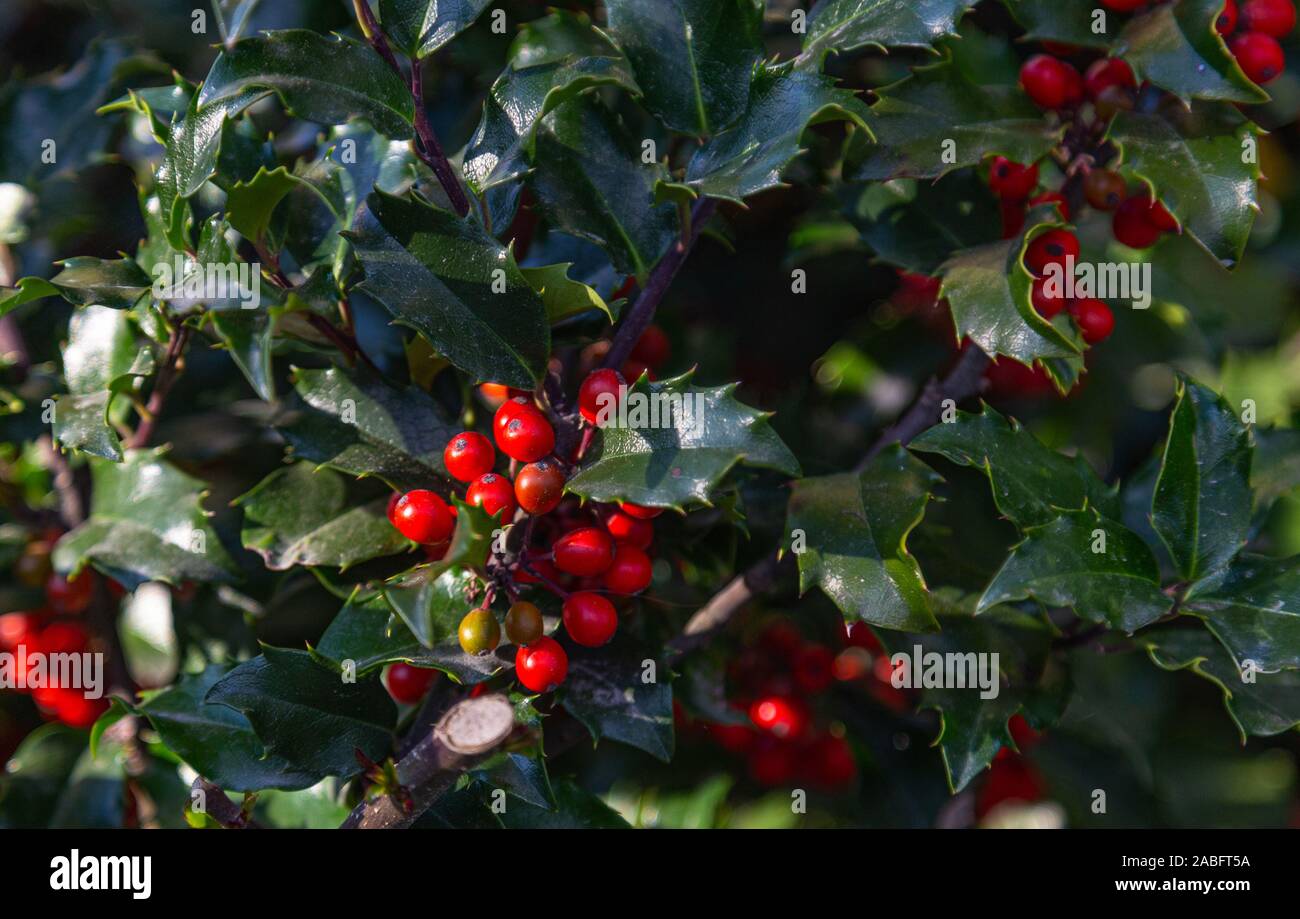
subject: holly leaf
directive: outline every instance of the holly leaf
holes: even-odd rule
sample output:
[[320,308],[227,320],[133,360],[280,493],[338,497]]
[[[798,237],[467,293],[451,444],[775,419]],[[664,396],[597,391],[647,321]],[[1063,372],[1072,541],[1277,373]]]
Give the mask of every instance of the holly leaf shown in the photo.
[[1300,485],[1300,430],[1289,428],[1256,428],[1254,432],[1255,449],[1251,472],[1251,488],[1255,500],[1254,513],[1257,518],[1266,513],[1278,499],[1294,492]]
[[819,59],[827,52],[841,53],[868,46],[884,49],[891,47],[912,47],[930,49],[932,44],[947,36],[957,35],[956,23],[973,4],[970,0],[824,0],[814,7],[803,42],[804,54]]
[[384,304],[397,322],[418,331],[435,349],[477,382],[491,381],[531,390],[543,376],[551,347],[545,307],[519,269],[510,250],[488,235],[479,224],[415,200],[397,198],[378,191],[371,194],[352,231],[343,234],[351,241],[367,275],[360,288]]
[[502,789],[532,807],[544,810],[554,810],[556,806],[555,796],[548,777],[544,759],[540,756],[530,756],[516,752],[507,752],[494,757],[474,772],[477,779],[490,787]]
[[1265,102],[1270,97],[1246,77],[1214,28],[1214,21],[1223,9],[1223,0],[1183,0],[1176,4],[1157,4],[1128,21],[1114,46],[1113,53],[1131,65],[1139,81],[1149,81],[1185,100],[1200,99],[1249,103]]
[[233,708],[205,700],[208,691],[230,671],[231,667],[211,663],[201,672],[184,675],[172,686],[150,695],[136,710],[146,717],[165,745],[205,778],[229,791],[254,792],[266,789],[299,789],[309,787],[324,778],[324,772],[300,768],[284,758],[266,751],[247,718]]
[[491,4],[493,0],[379,0],[379,15],[385,32],[391,43],[410,57],[420,59],[427,57],[472,25],[482,12]]
[[495,532],[506,524],[499,516],[489,516],[480,506],[467,504],[453,497],[453,504],[457,512],[456,523],[448,548],[441,560],[418,567],[387,582],[382,593],[393,611],[399,615],[424,647],[429,648],[456,632],[458,624],[471,607],[466,591],[478,578],[469,569],[483,569]]
[[1052,522],[1064,511],[1092,507],[1113,520],[1121,515],[1117,489],[1105,486],[1084,459],[1078,456],[1069,458],[1045,446],[1014,419],[1009,419],[986,405],[980,414],[957,411],[955,421],[935,425],[911,441],[908,447],[915,451],[938,453],[953,463],[978,469],[988,476],[998,511],[1023,530]]
[[1249,736],[1274,736],[1300,726],[1300,672],[1293,670],[1270,673],[1238,669],[1231,658],[1213,638],[1200,630],[1169,629],[1150,636],[1144,644],[1152,661],[1165,670],[1187,669],[1219,686],[1223,693],[1225,707],[1240,732],[1243,745]]
[[530,802],[513,805],[503,812],[498,819],[508,829],[628,829],[629,825],[623,817],[598,797],[570,780],[557,781],[553,786],[554,804],[550,807],[540,807]]
[[674,749],[674,729],[669,668],[649,651],[620,636],[609,645],[595,650],[566,645],[569,658],[568,675],[559,692],[560,704],[586,727],[596,742],[606,739],[619,741],[641,749],[664,762],[670,762]]
[[63,269],[48,281],[66,300],[76,306],[98,305],[116,309],[129,310],[151,290],[153,280],[131,259],[110,260],[80,256],[62,260],[58,263]]
[[909,77],[878,90],[879,99],[870,109],[870,121],[874,142],[863,134],[854,134],[845,173],[855,180],[883,180],[901,177],[938,178],[959,168],[978,165],[988,156],[999,155],[1024,163],[1037,161],[1057,144],[1064,129],[1050,125],[1025,94],[1013,85],[984,85],[973,82],[950,59],[915,70]]
[[337,367],[326,370],[294,369],[295,398],[274,420],[296,457],[358,476],[377,475],[396,490],[406,490],[447,479],[442,454],[447,441],[461,429],[446,420],[436,402],[419,387],[395,387],[367,369],[348,371]]
[[359,676],[398,661],[410,661],[422,650],[421,645],[379,592],[366,593],[357,587],[327,628],[313,652],[340,666],[345,661],[352,661]]
[[[1107,49],[1120,30],[1108,12],[1104,20],[1095,15],[1096,7],[1082,3],[1063,3],[1058,0],[1003,0],[1011,14],[1026,30],[1019,40],[1025,42],[1057,42],[1078,47]],[[1102,28],[1101,33],[1093,30],[1098,27]]]
[[75,312],[69,320],[68,341],[63,350],[64,373],[69,392],[55,398],[53,430],[55,437],[63,446],[116,462],[121,460],[122,454],[118,437],[110,423],[113,399],[119,393],[130,389],[138,379],[153,372],[153,351],[137,347],[127,312],[99,306],[89,306]]
[[263,165],[249,180],[232,182],[227,189],[226,214],[231,226],[252,241],[261,242],[266,240],[274,211],[283,199],[293,191],[301,189],[314,193],[330,210],[336,210],[336,203],[320,184],[283,166],[270,169]]
[[1131,633],[1168,613],[1173,601],[1161,591],[1158,564],[1150,549],[1138,534],[1090,509],[1063,513],[1050,523],[1025,529],[1025,539],[1017,545],[978,601],[977,614],[1002,604],[1032,598],[1048,607],[1070,607],[1082,618]]
[[850,620],[862,620],[885,628],[930,631],[937,629],[923,575],[906,547],[907,536],[922,520],[934,486],[941,480],[937,474],[896,445],[876,456],[861,472],[802,479],[793,483],[787,511],[787,539],[798,559],[801,595],[817,585]]
[[650,269],[678,236],[677,209],[671,204],[656,204],[655,184],[668,179],[668,173],[661,163],[644,164],[640,157],[640,145],[607,107],[590,95],[581,95],[559,106],[543,119],[536,137],[535,169],[528,179],[543,215],[555,228],[598,244],[608,253],[619,273],[636,275],[643,284]]
[[534,150],[537,127],[543,117],[569,99],[600,85],[618,85],[636,92],[636,83],[620,50],[591,25],[586,15],[557,11],[540,20],[525,25],[511,50],[511,63],[490,87],[481,119],[463,157],[465,178],[478,193],[518,180],[527,172]]
[[362,503],[350,502],[344,477],[326,468],[317,468],[308,463],[297,463],[272,473],[251,490],[231,502],[245,511],[241,536],[244,547],[259,553],[270,570],[287,570],[297,565],[326,565],[346,569],[355,564],[406,550],[410,544],[387,520],[387,494]]
[[76,572],[89,562],[131,590],[148,580],[159,580],[175,586],[186,580],[205,582],[233,580],[234,566],[209,522],[201,503],[204,483],[181,472],[165,460],[163,449],[127,451],[121,463],[91,458],[92,498],[89,518],[60,539],[53,553],[54,566],[61,572]]
[[803,152],[799,141],[808,126],[834,120],[847,120],[867,131],[868,109],[851,90],[836,89],[832,79],[810,69],[796,67],[793,61],[778,65],[758,67],[752,78],[748,102],[736,125],[713,138],[697,150],[687,166],[685,182],[700,195],[742,202],[746,197],[780,185],[783,168]]
[[1229,651],[1240,671],[1251,665],[1258,670],[1300,669],[1300,556],[1278,559],[1243,554],[1232,561],[1227,567],[1192,585],[1185,595],[1182,609],[1203,619],[1209,629]]
[[672,130],[701,137],[718,133],[740,117],[746,106],[750,74],[763,55],[761,33],[763,5],[759,0],[663,0],[653,4],[635,0],[606,0],[609,33],[627,56],[643,93],[646,107]]
[[255,393],[265,401],[274,401],[276,392],[272,363],[276,314],[280,311],[273,308],[253,311],[212,311],[206,314],[207,321]]
[[262,654],[237,666],[213,685],[203,698],[206,702],[226,706],[245,715],[270,755],[282,757],[300,768],[347,778],[361,770],[354,751],[358,750],[376,762],[390,753],[397,710],[377,676],[346,682],[341,675],[316,662],[310,652],[264,646]]
[[610,307],[594,288],[569,276],[572,263],[566,263],[519,269],[524,277],[542,299],[546,310],[548,321],[553,325],[570,317],[596,310],[600,311],[612,323],[615,317]]
[[1162,117],[1121,111],[1111,124],[1107,137],[1119,147],[1121,173],[1150,187],[1190,234],[1218,259],[1230,266],[1241,258],[1259,207],[1255,201],[1260,168],[1257,162],[1243,162],[1243,144],[1254,137],[1250,122],[1226,106],[1194,105],[1181,130]]
[[1194,582],[1226,564],[1246,544],[1253,502],[1249,484],[1252,457],[1249,433],[1223,398],[1208,388],[1193,381],[1181,382],[1152,502],[1152,525],[1168,550],[1181,577]]
[[0,287],[0,318],[18,307],[31,302],[51,296],[59,296],[62,292],[46,279],[35,276],[20,278],[16,287]]
[[599,444],[591,459],[566,483],[567,490],[588,499],[605,502],[626,501],[648,506],[680,508],[690,504],[709,504],[710,493],[736,463],[776,470],[791,477],[800,474],[797,461],[766,420],[771,415],[746,406],[734,399],[735,384],[719,387],[698,387],[692,384],[693,372],[660,382],[650,382],[644,377],[631,387],[620,406],[620,411],[601,432]]

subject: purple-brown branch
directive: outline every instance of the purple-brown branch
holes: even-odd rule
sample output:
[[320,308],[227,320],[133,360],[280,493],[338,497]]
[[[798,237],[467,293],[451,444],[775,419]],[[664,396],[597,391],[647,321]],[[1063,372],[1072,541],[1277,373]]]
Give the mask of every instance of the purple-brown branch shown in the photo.
[[125,444],[130,450],[147,446],[164,405],[168,394],[179,375],[179,366],[191,334],[190,329],[181,321],[172,326],[165,357],[149,400],[146,405],[139,425]]

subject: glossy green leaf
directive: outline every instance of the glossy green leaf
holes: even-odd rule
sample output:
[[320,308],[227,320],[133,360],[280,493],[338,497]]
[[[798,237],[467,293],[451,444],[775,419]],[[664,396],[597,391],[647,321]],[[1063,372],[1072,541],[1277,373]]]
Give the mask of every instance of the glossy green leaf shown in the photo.
[[510,250],[489,236],[480,225],[420,202],[375,192],[369,197],[353,231],[347,233],[367,274],[360,288],[382,302],[398,322],[418,331],[435,349],[477,382],[489,381],[531,390],[544,374],[550,349],[546,308],[517,266]]
[[230,671],[230,667],[211,663],[202,672],[184,675],[173,685],[148,697],[138,708],[158,733],[163,743],[205,778],[229,791],[250,792],[273,788],[294,789],[309,787],[323,778],[323,772],[300,768],[282,757],[266,751],[246,717],[233,708],[205,700],[208,691]]
[[397,490],[434,486],[446,477],[442,454],[447,441],[461,429],[444,418],[441,410],[428,394],[414,386],[395,387],[368,370],[347,371],[337,367],[326,370],[296,370],[294,375],[295,397],[275,421],[296,457],[358,476],[377,476]]
[[805,54],[819,56],[829,51],[840,53],[871,45],[879,48],[900,47],[927,48],[944,37],[956,34],[956,24],[967,9],[974,5],[970,0],[823,0],[813,8],[803,42]]
[[267,402],[275,399],[276,391],[272,365],[275,317],[270,309],[243,311],[214,311],[207,315],[212,328],[255,393]]
[[409,543],[388,521],[386,511],[388,496],[376,497],[360,504],[349,500],[345,478],[326,468],[314,468],[310,463],[298,463],[272,473],[250,491],[233,501],[244,510],[243,545],[261,555],[268,569],[286,570],[296,565],[326,565],[345,568],[374,558],[394,554],[409,548]]
[[59,571],[76,571],[88,562],[131,589],[146,581],[159,580],[175,585],[185,581],[231,581],[234,567],[201,505],[204,483],[183,473],[164,459],[163,450],[132,450],[120,464],[98,459],[91,459],[92,497],[89,518],[60,539],[54,551],[53,561]]
[[1263,514],[1281,497],[1292,494],[1300,487],[1300,430],[1292,428],[1278,428],[1262,429],[1258,428],[1254,430],[1255,450],[1251,473],[1251,489],[1254,493],[1256,514]]
[[758,0],[661,0],[652,4],[638,0],[606,0],[609,33],[629,59],[648,108],[673,130],[702,137],[720,132],[741,116],[746,104],[750,73],[764,54],[760,32],[764,5]]
[[1102,7],[1089,3],[1062,2],[1058,0],[1003,0],[1009,11],[1026,30],[1020,41],[1051,41],[1079,47],[1106,49],[1120,32],[1122,24],[1118,16],[1107,11],[1103,20],[1095,12]]
[[332,621],[313,651],[341,666],[344,661],[352,661],[358,674],[364,674],[396,661],[409,661],[422,650],[420,644],[379,593],[367,596],[358,588]]
[[528,803],[509,806],[500,817],[501,823],[508,829],[626,829],[630,826],[621,816],[598,797],[570,780],[554,782],[555,805],[551,810]]
[[1120,172],[1133,180],[1146,182],[1191,235],[1228,266],[1241,259],[1258,207],[1255,202],[1260,169],[1257,161],[1244,162],[1243,150],[1255,141],[1251,125],[1233,110],[1197,104],[1186,117],[1187,127],[1181,131],[1162,116],[1120,112],[1112,123],[1107,137],[1120,148]]
[[681,508],[693,504],[708,504],[713,489],[736,463],[776,470],[792,477],[799,474],[798,462],[766,421],[769,415],[744,405],[734,398],[735,386],[697,387],[689,374],[653,383],[644,378],[629,389],[618,415],[600,433],[599,444],[583,467],[569,479],[566,490],[595,501],[622,500],[648,506]]
[[797,555],[801,594],[817,585],[850,620],[862,620],[885,628],[934,631],[937,627],[920,567],[907,550],[906,541],[911,530],[920,523],[939,476],[897,445],[881,453],[861,472],[802,479],[793,483],[787,511],[787,543]]
[[1063,510],[1082,510],[1086,504],[1113,519],[1120,515],[1116,489],[1106,487],[1082,457],[1069,458],[1046,447],[1016,420],[1007,418],[986,405],[979,414],[958,411],[954,422],[937,424],[912,440],[908,448],[917,451],[938,453],[952,462],[980,470],[988,476],[998,510],[1021,529],[1051,523]]
[[1245,544],[1253,505],[1249,485],[1252,453],[1249,434],[1224,398],[1201,384],[1189,380],[1182,384],[1170,421],[1170,429],[1152,502],[1152,523],[1184,579],[1194,582],[1226,564]]
[[427,57],[473,24],[480,14],[491,4],[493,0],[379,0],[379,13],[384,32],[395,46],[414,59]]
[[1300,669],[1300,556],[1278,559],[1242,554],[1226,567],[1192,586],[1185,596],[1183,610],[1202,618],[1231,654],[1239,668],[1245,668],[1250,660],[1260,670]]
[[1090,509],[1064,513],[1051,523],[1026,529],[1024,540],[1015,547],[978,602],[977,613],[1005,603],[1032,598],[1049,607],[1070,607],[1082,618],[1131,633],[1168,613],[1173,601],[1161,591],[1158,566],[1155,557],[1139,535]]
[[597,650],[568,646],[569,665],[567,678],[559,691],[560,704],[572,715],[585,725],[595,740],[609,739],[634,746],[665,762],[671,761],[675,743],[669,668],[647,648],[638,646],[625,637],[616,637],[615,641]]
[[77,306],[99,305],[117,309],[130,309],[152,288],[153,280],[131,259],[108,260],[81,256],[63,260],[60,264],[62,270],[49,281],[67,301]]
[[544,118],[536,138],[535,171],[528,177],[543,216],[557,228],[603,247],[620,273],[636,275],[643,283],[650,269],[678,236],[677,210],[672,204],[655,204],[655,184],[668,178],[668,172],[657,162],[646,164],[641,161],[641,146],[609,109],[592,96],[583,95],[566,102]]
[[86,750],[85,732],[56,723],[38,726],[26,736],[10,756],[0,774],[0,829],[39,828],[47,827],[76,763]]
[[396,708],[377,677],[358,678],[355,682],[346,682],[340,674],[316,662],[309,652],[263,646],[263,654],[236,667],[207,690],[204,701],[229,707],[245,715],[269,754],[285,758],[299,768],[348,778],[362,769],[354,753],[358,749],[372,760],[383,760],[390,752],[396,720]]
[[741,202],[746,197],[780,185],[781,174],[787,164],[801,153],[800,139],[808,126],[832,120],[848,120],[867,131],[868,108],[850,90],[836,89],[833,80],[807,68],[799,68],[792,61],[781,65],[760,67],[753,75],[747,106],[735,126],[705,143],[689,161],[684,181],[702,195]]
[[48,281],[40,277],[30,276],[19,279],[16,287],[0,287],[0,318],[23,304],[47,297],[60,295],[60,290]]
[[548,321],[554,324],[571,317],[595,310],[601,311],[612,324],[614,317],[609,306],[593,287],[568,276],[573,263],[561,263],[552,265],[520,269],[524,277],[542,299],[546,309]]

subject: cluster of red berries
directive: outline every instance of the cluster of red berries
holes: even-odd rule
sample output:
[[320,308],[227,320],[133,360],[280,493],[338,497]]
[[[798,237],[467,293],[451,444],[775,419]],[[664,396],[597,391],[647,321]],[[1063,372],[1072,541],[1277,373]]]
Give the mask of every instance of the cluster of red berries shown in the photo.
[[[95,575],[88,570],[71,579],[53,572],[50,566],[50,551],[59,534],[54,532],[29,542],[15,563],[14,574],[16,580],[28,587],[43,587],[46,605],[42,610],[0,614],[0,651],[14,654],[16,662],[29,668],[37,656],[84,653],[90,650],[90,637],[85,627],[77,620],[90,605],[95,590]],[[60,686],[55,683],[27,690],[44,716],[76,728],[88,728],[107,709],[107,698],[89,699],[81,688]],[[26,686],[28,673],[17,674],[19,686]]]
[[[654,537],[653,521],[663,510],[629,503],[587,506],[564,494],[569,464],[556,455],[555,429],[532,396],[499,387],[479,390],[488,397],[504,397],[492,420],[493,441],[473,430],[452,436],[444,451],[444,466],[451,477],[467,485],[464,500],[509,525],[521,511],[532,517],[532,545],[525,546],[510,575],[513,588],[540,585],[562,597],[562,621],[568,637],[578,645],[597,648],[611,641],[618,628],[618,612],[607,595],[627,596],[641,592],[651,583],[653,566],[647,551]],[[521,599],[512,604],[504,619],[504,636],[517,647],[515,677],[529,690],[542,693],[557,688],[567,676],[568,662],[563,646],[543,633],[543,617],[536,604]],[[405,537],[423,545],[432,559],[444,556],[455,526],[455,506],[431,490],[418,489],[392,496],[388,518]],[[579,412],[584,422],[597,425],[602,408],[616,406],[626,393],[625,375],[611,369],[598,369],[589,374],[579,389]],[[486,603],[467,612],[458,629],[458,642],[467,654],[482,655],[494,652],[502,639],[502,626]],[[390,694],[402,702],[421,699],[431,682],[432,672],[397,664],[388,673]],[[667,357],[666,337],[653,325],[638,343],[639,353],[656,365]],[[496,470],[498,449],[511,460],[514,479]],[[638,361],[625,369],[648,374],[653,364]]]
[[1046,793],[1045,783],[1040,773],[1023,754],[1039,742],[1040,734],[1028,725],[1023,716],[1017,714],[1008,721],[1008,728],[1019,752],[1006,747],[1001,749],[981,783],[976,796],[975,813],[977,820],[982,821],[1001,804],[1028,804],[1042,800]]

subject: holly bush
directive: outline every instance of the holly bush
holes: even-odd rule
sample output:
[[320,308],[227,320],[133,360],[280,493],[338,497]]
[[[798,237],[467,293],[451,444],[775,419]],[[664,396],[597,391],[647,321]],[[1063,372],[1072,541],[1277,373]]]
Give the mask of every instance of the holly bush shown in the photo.
[[1296,314],[1298,78],[1284,69],[1296,16],[1290,0],[574,0],[548,8],[521,0],[106,2],[73,16],[58,2],[9,4],[0,16],[6,82],[0,96],[0,524],[1,826],[276,827],[1283,825],[1295,817],[1300,689],[1300,326]]

